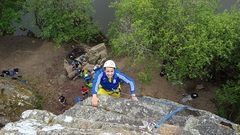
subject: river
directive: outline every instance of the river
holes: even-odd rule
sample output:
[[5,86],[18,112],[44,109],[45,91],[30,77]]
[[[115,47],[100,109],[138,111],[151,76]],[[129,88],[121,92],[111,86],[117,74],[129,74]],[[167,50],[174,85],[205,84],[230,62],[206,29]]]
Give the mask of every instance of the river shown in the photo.
[[[114,19],[114,14],[115,10],[114,9],[109,7],[111,1],[116,1],[114,0],[93,0],[93,4],[95,11],[96,12],[94,17],[93,18],[94,20],[98,25],[101,31],[106,35],[111,23]],[[37,26],[33,24],[33,15],[29,13],[23,16],[22,17],[22,22],[18,25],[24,27],[32,31],[34,34],[39,35],[40,30],[39,30]],[[220,0],[220,4],[223,5],[219,8],[219,12],[221,12],[225,10],[226,9],[230,9],[231,7],[237,0]],[[14,34],[17,35],[26,35],[27,33],[27,31],[22,31],[22,30],[18,28],[15,32]]]

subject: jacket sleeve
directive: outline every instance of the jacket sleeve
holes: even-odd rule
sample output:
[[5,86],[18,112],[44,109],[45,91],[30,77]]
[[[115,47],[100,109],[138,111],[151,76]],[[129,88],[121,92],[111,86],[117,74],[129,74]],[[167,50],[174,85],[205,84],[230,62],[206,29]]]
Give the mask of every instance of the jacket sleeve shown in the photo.
[[103,71],[102,70],[98,70],[94,75],[93,81],[92,84],[92,91],[91,89],[92,93],[93,94],[97,94],[99,85],[102,77],[103,75]]
[[135,85],[135,81],[130,77],[116,69],[116,74],[121,80],[130,85],[130,91],[131,95],[134,94],[135,94],[136,90]]

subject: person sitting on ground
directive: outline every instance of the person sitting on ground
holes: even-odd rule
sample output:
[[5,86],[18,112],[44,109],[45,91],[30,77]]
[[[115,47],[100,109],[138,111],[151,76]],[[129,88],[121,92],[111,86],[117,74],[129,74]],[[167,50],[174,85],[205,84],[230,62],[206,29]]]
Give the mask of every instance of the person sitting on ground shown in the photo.
[[97,94],[110,95],[119,98],[120,96],[120,83],[123,82],[128,83],[130,86],[131,99],[135,101],[138,101],[138,99],[135,94],[135,84],[133,79],[116,69],[116,65],[114,61],[112,60],[108,60],[104,63],[103,68],[99,69],[94,75],[92,86],[92,105],[96,107],[97,105],[98,107],[99,98],[98,100]]
[[3,70],[1,75],[0,76],[3,77],[10,77],[15,80],[22,78],[21,74],[20,76],[19,74],[18,76],[19,70],[18,68],[12,68],[14,69]]
[[83,99],[86,99],[88,96],[89,90],[90,89],[85,86],[82,86],[81,90],[82,96],[83,94]]

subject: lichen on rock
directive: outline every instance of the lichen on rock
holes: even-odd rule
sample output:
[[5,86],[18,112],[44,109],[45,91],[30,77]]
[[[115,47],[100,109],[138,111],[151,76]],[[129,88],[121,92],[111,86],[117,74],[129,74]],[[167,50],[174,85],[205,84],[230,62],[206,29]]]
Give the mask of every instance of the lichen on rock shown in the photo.
[[[32,88],[25,83],[22,82],[18,80],[14,80],[4,77],[6,78],[0,78],[0,113],[1,111],[0,118],[0,122],[3,126],[4,125],[9,122],[19,120],[20,117],[22,112],[26,110],[35,108],[35,105],[37,101],[37,99],[35,96],[34,91],[33,93]],[[4,121],[5,118],[5,121],[7,118],[8,122]]]

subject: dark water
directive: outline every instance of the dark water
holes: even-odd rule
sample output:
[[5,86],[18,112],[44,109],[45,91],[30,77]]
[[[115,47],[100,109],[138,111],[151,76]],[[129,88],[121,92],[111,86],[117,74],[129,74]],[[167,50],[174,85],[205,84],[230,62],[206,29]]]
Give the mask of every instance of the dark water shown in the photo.
[[94,6],[96,13],[94,17],[94,19],[100,27],[101,31],[105,34],[107,34],[107,30],[109,29],[110,25],[110,24],[114,19],[114,11],[115,11],[114,9],[109,7],[110,3],[114,0],[94,0]]
[[233,4],[237,2],[237,0],[220,0],[220,3],[221,5],[219,9],[220,12],[224,11],[226,9],[230,9],[232,5],[235,5]]
[[[113,8],[109,8],[109,4],[114,1],[117,1],[115,0],[94,0],[94,5],[96,12],[96,14],[94,18],[99,25],[103,33],[106,34],[110,26],[109,25],[114,19],[114,10]],[[238,1],[236,0],[219,0],[220,4],[219,12],[222,12],[227,9],[227,10],[231,8],[232,5]]]
[[[34,15],[30,13],[26,13],[28,14],[23,15],[21,19],[22,20],[20,24],[14,24],[17,28],[14,34],[15,35],[28,35],[28,31],[29,33],[30,31],[34,33],[35,35],[35,36],[39,37],[40,35],[40,30],[35,24],[35,22]],[[26,28],[26,30],[24,30],[21,28]]]
[[[105,34],[107,34],[108,29],[110,28],[110,24],[114,19],[114,9],[109,7],[110,3],[117,0],[93,0],[93,5],[95,9],[95,16],[93,17],[95,21],[99,26],[101,31]],[[33,32],[34,34],[39,35],[40,31],[36,25],[34,25],[34,18],[32,14],[27,14],[22,17],[22,21],[19,25],[15,24],[17,27],[21,26],[26,28]],[[230,9],[231,7],[237,0],[220,0],[220,4],[223,5],[219,8],[219,12],[221,12],[225,10],[226,9]],[[27,35],[27,32],[29,31],[24,31],[18,28],[15,33],[15,35]]]

